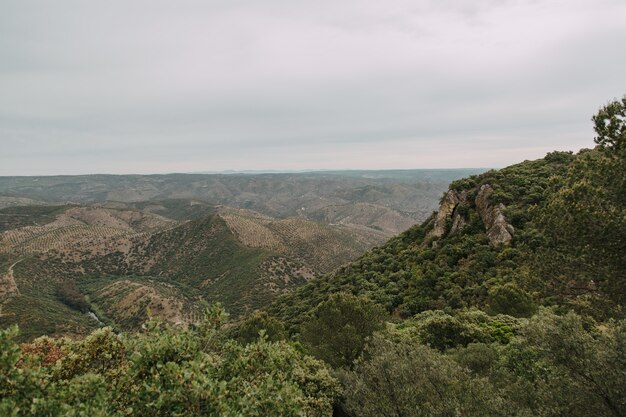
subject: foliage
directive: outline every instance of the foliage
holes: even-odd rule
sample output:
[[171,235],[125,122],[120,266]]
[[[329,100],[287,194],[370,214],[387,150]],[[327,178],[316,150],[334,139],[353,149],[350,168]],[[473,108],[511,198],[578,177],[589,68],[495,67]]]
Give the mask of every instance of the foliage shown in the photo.
[[506,344],[486,342],[471,343],[441,352],[425,345],[419,332],[411,324],[375,334],[356,363],[353,370],[339,373],[344,386],[343,407],[348,415],[369,416],[383,415],[394,416],[480,416],[485,415],[554,417],[559,416],[624,416],[626,393],[623,382],[626,377],[626,363],[624,353],[625,321],[600,325],[587,318],[571,313],[562,316],[543,310],[531,319],[518,321],[518,333]]
[[[529,161],[453,183],[450,188],[464,194],[468,200],[456,212],[465,219],[461,231],[431,242],[426,237],[433,226],[432,218],[367,253],[357,260],[333,273],[312,281],[280,298],[269,307],[268,311],[285,323],[289,333],[300,333],[304,318],[331,294],[343,291],[368,298],[396,316],[407,318],[426,310],[459,310],[467,308],[478,308],[493,314],[502,313],[527,318],[540,306],[562,305],[601,318],[620,314],[625,292],[626,214],[624,163],[608,157],[602,149],[581,151],[577,156],[567,152],[552,152],[542,160]],[[485,228],[474,202],[478,188],[485,183],[491,185],[495,196],[507,201],[504,214],[515,230],[510,245],[492,246],[485,233]]]
[[278,341],[286,339],[287,335],[285,331],[284,325],[275,318],[270,316],[264,311],[256,311],[251,314],[231,331],[233,338],[244,344],[250,343],[258,339],[261,331],[268,341]]
[[594,139],[597,144],[604,148],[608,148],[622,153],[626,150],[626,95],[620,100],[615,100],[600,109],[597,114],[593,116],[594,128],[598,136]]
[[396,417],[429,416],[500,416],[511,415],[506,412],[506,404],[486,379],[476,378],[451,359],[426,346],[420,344],[409,338],[391,341],[377,334],[368,345],[361,360],[357,362],[354,371],[345,373],[342,378],[345,386],[345,407],[348,412],[363,417],[391,416]]
[[[546,312],[534,317],[524,331],[527,343],[534,348],[540,358],[551,364],[555,369],[554,373],[566,382],[563,397],[575,403],[582,403],[577,414],[582,415],[607,415],[622,416],[626,414],[626,341],[626,320],[600,327],[594,322],[572,313],[562,316],[558,316]],[[567,403],[562,405],[568,407]]]
[[60,300],[62,302],[70,307],[83,313],[88,312],[90,307],[89,304],[74,281],[70,280],[65,280],[58,285],[57,290],[57,296]]
[[489,290],[488,301],[488,309],[491,314],[506,314],[517,317],[529,317],[535,312],[536,308],[529,294],[525,291],[521,289],[514,283],[510,282],[503,285],[494,286]]
[[621,157],[599,150],[584,152],[573,162],[561,181],[552,185],[550,195],[538,218],[538,224],[549,241],[542,250],[541,257],[538,267],[542,274],[564,287],[563,291],[586,293],[593,293],[596,286],[615,303],[622,303],[626,296],[626,259],[623,255],[626,251],[626,153],[622,152]]
[[471,343],[499,343],[506,344],[512,339],[519,326],[517,321],[512,317],[501,315],[493,317],[479,310],[473,310],[458,311],[454,315],[448,314],[443,311],[427,311],[419,314],[410,319],[403,322],[397,326],[397,332],[411,335],[421,343],[440,351],[444,351],[453,348],[466,346]]
[[361,352],[365,344],[365,340],[374,332],[383,328],[384,312],[381,308],[365,298],[361,298],[345,293],[340,293],[332,296],[326,301],[322,303],[313,311],[312,316],[304,325],[300,339],[307,350],[314,356],[325,361],[336,368],[351,365]]
[[13,340],[17,332],[15,328],[0,332],[0,346],[2,353],[0,368],[0,411],[2,415],[21,416],[258,416],[274,415],[295,416],[332,416],[332,406],[338,393],[338,385],[321,362],[302,354],[287,342],[271,342],[262,337],[244,347],[227,337],[221,325],[224,319],[222,310],[213,307],[202,322],[188,329],[171,326],[157,320],[150,322],[143,333],[132,335],[117,335],[108,328],[98,330],[81,341],[40,339],[21,349]]

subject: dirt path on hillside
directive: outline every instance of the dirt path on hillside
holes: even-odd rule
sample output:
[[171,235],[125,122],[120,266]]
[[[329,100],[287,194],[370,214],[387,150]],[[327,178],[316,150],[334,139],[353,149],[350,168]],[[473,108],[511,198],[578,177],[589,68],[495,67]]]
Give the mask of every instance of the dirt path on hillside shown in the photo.
[[13,269],[22,260],[20,259],[9,266],[7,273],[6,273],[0,277],[0,300],[3,300],[7,298],[12,295],[19,295],[20,293],[15,281]]

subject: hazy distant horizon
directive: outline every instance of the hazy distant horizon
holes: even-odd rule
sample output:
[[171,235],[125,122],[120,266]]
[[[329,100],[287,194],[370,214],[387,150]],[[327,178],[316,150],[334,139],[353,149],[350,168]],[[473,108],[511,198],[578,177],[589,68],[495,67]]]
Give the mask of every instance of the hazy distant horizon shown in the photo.
[[486,166],[498,168],[529,159],[537,159],[554,150],[571,151],[593,147],[592,115],[610,100],[626,94],[626,54],[619,53],[626,38],[626,1],[614,0],[461,1],[401,0],[391,3],[369,0],[293,2],[236,0],[231,2],[140,0],[30,2],[26,0],[4,0],[0,12],[0,175],[71,175],[101,172],[110,174],[163,172],[374,169]]
[[29,175],[0,175],[0,178],[5,177],[28,177],[37,178],[41,177],[106,176],[157,176],[180,175],[253,175],[276,174],[314,174],[318,173],[322,174],[345,173],[361,173],[412,172],[431,171],[435,172],[448,171],[468,171],[485,172],[492,169],[497,169],[500,167],[467,167],[451,168],[444,167],[440,168],[401,168],[379,169],[356,168],[352,169],[313,169],[291,170],[234,170],[212,171],[180,172],[160,172],[138,173],[132,172],[112,173],[100,172],[69,174]]

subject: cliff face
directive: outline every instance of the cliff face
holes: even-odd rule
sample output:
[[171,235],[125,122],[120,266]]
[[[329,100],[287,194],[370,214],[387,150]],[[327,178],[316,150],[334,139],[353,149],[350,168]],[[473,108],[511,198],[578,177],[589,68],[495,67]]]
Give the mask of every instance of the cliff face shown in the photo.
[[428,237],[430,239],[443,237],[446,233],[448,219],[452,217],[454,211],[460,201],[457,192],[453,190],[449,190],[444,197],[438,211],[433,229],[429,232]]
[[475,203],[478,212],[485,226],[490,243],[494,246],[503,244],[507,244],[511,241],[514,230],[513,226],[507,223],[503,213],[505,207],[502,203],[495,205],[489,204],[489,196],[493,193],[493,189],[490,185],[486,184],[480,187]]
[[502,204],[492,205],[489,200],[489,196],[493,193],[493,189],[490,185],[486,184],[481,186],[474,201],[470,203],[466,191],[458,192],[454,190],[449,190],[444,197],[437,214],[433,228],[427,235],[427,242],[433,241],[433,239],[455,234],[461,231],[466,223],[466,218],[461,212],[460,207],[473,205],[481,219],[485,227],[487,236],[492,246],[498,246],[503,244],[507,244],[511,241],[514,231],[513,226],[508,223],[503,213],[505,206]]

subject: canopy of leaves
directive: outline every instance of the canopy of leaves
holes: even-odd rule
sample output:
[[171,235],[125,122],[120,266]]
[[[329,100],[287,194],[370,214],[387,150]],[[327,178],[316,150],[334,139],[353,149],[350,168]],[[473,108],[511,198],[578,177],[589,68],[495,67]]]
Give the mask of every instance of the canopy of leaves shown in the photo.
[[384,326],[384,312],[381,307],[364,298],[345,293],[340,293],[332,296],[326,301],[322,303],[314,310],[311,318],[305,322],[300,339],[305,347],[311,354],[335,367],[349,366],[358,356],[364,347],[366,338],[372,335],[374,331],[381,330]]
[[13,340],[17,332],[15,328],[0,332],[0,416],[170,416],[330,416],[338,390],[337,382],[321,362],[300,353],[291,345],[285,342],[272,343],[263,338],[244,346],[227,338],[212,316],[192,329],[175,328],[157,321],[150,322],[145,332],[134,335],[121,336],[104,327],[81,341],[43,338],[21,348]]
[[600,109],[597,114],[593,116],[594,128],[597,134],[595,142],[602,147],[618,152],[623,153],[626,149],[626,95],[620,100],[615,100]]

